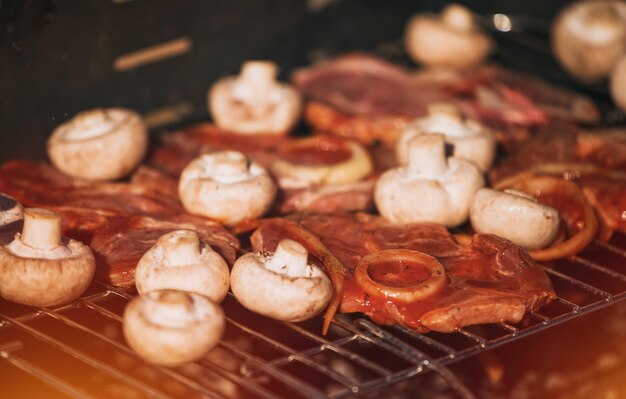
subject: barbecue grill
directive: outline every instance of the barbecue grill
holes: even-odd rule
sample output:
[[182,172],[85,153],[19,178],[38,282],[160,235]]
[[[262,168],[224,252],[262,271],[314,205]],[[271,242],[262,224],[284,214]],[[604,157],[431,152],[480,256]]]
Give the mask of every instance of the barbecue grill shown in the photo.
[[[154,367],[140,360],[126,344],[121,331],[122,311],[134,292],[94,282],[80,300],[62,307],[37,309],[0,301],[0,392],[3,397],[113,397],[302,398],[391,397],[514,397],[514,387],[526,384],[527,397],[547,396],[586,391],[585,381],[620,372],[626,357],[613,345],[619,334],[615,327],[626,298],[626,237],[617,233],[609,243],[596,242],[576,257],[541,266],[552,280],[558,298],[515,324],[505,323],[467,327],[450,334],[420,334],[398,327],[381,327],[358,315],[337,315],[327,336],[320,336],[321,320],[295,324],[273,321],[246,311],[230,295],[224,302],[228,328],[219,346],[199,362],[175,368]],[[242,60],[269,57],[283,67],[283,78],[295,67],[348,50],[368,50],[405,64],[401,38],[403,25],[411,12],[440,8],[442,2],[313,1],[180,1],[175,4],[162,1],[120,0],[91,2],[51,1],[0,1],[0,71],[2,136],[0,160],[18,157],[44,159],[44,141],[52,128],[81,110],[97,106],[126,106],[142,112],[155,134],[206,118],[206,90],[217,77],[236,72]],[[579,87],[562,74],[551,58],[545,35],[547,22],[562,4],[534,2],[500,5],[496,1],[472,5],[488,25],[494,12],[527,17],[516,20],[525,29],[495,35],[502,48],[495,57],[505,64],[530,71],[593,95],[603,108],[607,123],[620,121],[623,115],[607,106],[605,87]],[[554,379],[521,380],[545,369],[544,361],[552,367]],[[610,382],[592,386],[596,394],[621,391]],[[567,366],[568,352],[576,354],[576,369]],[[556,367],[545,359],[558,355],[563,360]],[[507,383],[501,374],[517,373]]]

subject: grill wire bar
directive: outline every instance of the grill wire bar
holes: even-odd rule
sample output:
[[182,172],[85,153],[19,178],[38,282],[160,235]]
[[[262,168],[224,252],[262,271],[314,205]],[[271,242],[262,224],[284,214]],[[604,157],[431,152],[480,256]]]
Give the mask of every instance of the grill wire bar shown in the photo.
[[[525,318],[536,323],[514,325],[506,322],[494,324],[503,334],[495,338],[481,336],[480,329],[464,328],[451,334],[465,339],[471,344],[456,350],[442,335],[422,334],[398,326],[380,327],[361,317],[350,315],[338,315],[333,322],[333,329],[339,332],[337,337],[325,338],[300,325],[282,322],[276,322],[281,329],[310,343],[305,349],[297,349],[289,344],[235,318],[227,317],[228,328],[235,329],[257,343],[280,353],[277,357],[266,359],[246,348],[224,339],[218,346],[219,350],[239,360],[239,368],[226,367],[219,361],[208,356],[194,364],[201,370],[221,378],[236,387],[235,393],[217,390],[203,374],[191,375],[181,368],[167,368],[147,364],[137,357],[121,338],[115,339],[89,325],[73,319],[71,313],[79,310],[93,312],[102,320],[114,323],[121,331],[123,305],[112,311],[110,303],[130,300],[133,296],[124,290],[99,283],[94,284],[98,292],[87,295],[74,303],[51,309],[34,309],[19,315],[10,315],[4,311],[0,311],[0,359],[70,397],[90,398],[95,396],[82,387],[73,385],[27,357],[28,336],[48,348],[59,350],[69,356],[147,397],[168,398],[177,396],[159,386],[143,380],[99,359],[83,347],[79,348],[70,339],[64,340],[53,336],[37,323],[45,320],[57,322],[108,348],[133,358],[140,364],[183,386],[191,392],[210,398],[248,397],[273,398],[293,397],[275,388],[271,381],[277,381],[295,396],[310,398],[345,398],[378,390],[422,374],[437,373],[460,398],[471,399],[477,396],[447,366],[478,354],[626,299],[626,275],[580,254],[569,260],[567,266],[576,266],[609,279],[620,287],[609,290],[570,274],[568,268],[551,265],[540,265],[553,281],[558,296],[554,302],[566,310],[550,317],[541,311],[529,312]],[[367,351],[357,352],[354,346],[367,348],[372,346],[408,362],[409,366],[396,371],[365,357]],[[328,391],[287,370],[294,363],[312,370],[332,382],[335,389]],[[330,353],[368,372],[369,378],[361,379],[336,369],[323,357]],[[598,242],[595,247],[620,257],[626,269],[626,251],[610,243]],[[567,296],[570,289],[581,291],[595,299],[581,305]],[[434,349],[439,355],[429,355],[419,348],[424,346]],[[20,340],[4,338],[11,331],[19,334]]]

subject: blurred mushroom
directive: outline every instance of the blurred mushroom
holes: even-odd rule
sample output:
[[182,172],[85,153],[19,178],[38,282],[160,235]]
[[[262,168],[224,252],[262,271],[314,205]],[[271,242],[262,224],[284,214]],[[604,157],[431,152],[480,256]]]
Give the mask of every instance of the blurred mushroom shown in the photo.
[[406,127],[396,145],[396,154],[398,161],[402,164],[407,164],[408,142],[419,135],[437,133],[444,134],[446,143],[452,144],[454,157],[470,161],[474,163],[483,171],[489,170],[494,158],[496,145],[495,135],[487,128],[475,120],[464,120],[457,108],[450,104],[431,104],[428,108],[429,115],[424,118],[417,119]]
[[444,137],[441,133],[415,136],[408,144],[408,165],[390,170],[384,173],[377,182],[375,190],[375,201],[380,214],[386,219],[394,223],[434,222],[450,227],[458,226],[467,219],[471,202],[474,195],[484,184],[484,178],[475,163],[453,157],[446,159]]
[[223,258],[210,247],[207,243],[200,241],[197,232],[190,230],[178,230],[166,234],[160,237],[155,245],[142,256],[137,265],[135,272],[135,283],[139,294],[143,295],[151,291],[166,289],[172,289],[197,293],[219,303],[223,300],[228,291],[229,285],[229,269]]
[[101,181],[118,179],[127,175],[139,165],[146,152],[148,144],[148,137],[147,130],[140,116],[134,111],[118,108],[94,109],[77,114],[74,118],[56,128],[47,143],[47,150],[51,161],[55,167],[64,173],[74,177]]
[[581,81],[590,82],[607,76],[611,71],[617,60],[626,51],[626,2],[615,0],[607,1],[579,1],[565,8],[556,19],[552,28],[552,46],[558,60],[569,73]]
[[310,319],[322,311],[328,304],[333,294],[333,290],[330,280],[319,267],[308,262],[308,252],[302,245],[295,241],[283,238],[279,243],[274,253],[260,252],[245,254],[236,261],[231,272],[231,287],[234,295],[242,305],[252,311],[275,319],[296,322]]
[[470,211],[470,218],[473,228],[477,233],[486,234],[494,234],[505,238],[526,249],[536,249],[543,248],[551,244],[559,232],[560,219],[557,209],[538,203],[535,198],[523,192],[512,190],[499,191],[488,188],[482,188],[475,195]]
[[245,220],[258,217],[265,213],[270,207],[276,194],[276,186],[269,174],[263,167],[256,163],[248,160],[243,154],[235,151],[223,151],[204,155],[194,160],[183,170],[179,182],[179,197],[185,208],[190,213],[209,217],[220,221],[228,225],[233,225]]
[[461,5],[453,3],[446,6],[442,11],[441,15],[423,14],[417,14],[410,19],[406,27],[405,40],[407,52],[417,62],[429,67],[444,67],[458,69],[468,68],[481,64],[493,48],[493,43],[488,36],[475,26],[472,12],[468,9]]
[[217,344],[223,333],[225,325],[225,318],[221,307],[203,296],[194,293],[174,290],[150,291],[142,296],[135,297],[125,308],[123,329],[124,335],[129,345],[143,358],[152,363],[168,366],[175,366],[196,360],[203,356]]
[[226,130],[243,134],[285,134],[297,123],[300,114],[301,102],[298,92],[288,84],[277,82],[278,67],[275,63],[267,61],[249,61],[244,63],[238,76],[227,77],[219,80],[210,88],[208,97],[209,111],[218,126]]
[[0,247],[0,293],[5,299],[22,304],[41,307],[53,306],[69,302],[79,297],[85,290],[91,281],[95,271],[95,259],[90,249],[81,242],[61,237],[61,218],[57,213],[39,208],[25,208],[24,213],[23,228],[21,234],[17,234],[14,240],[6,246]]

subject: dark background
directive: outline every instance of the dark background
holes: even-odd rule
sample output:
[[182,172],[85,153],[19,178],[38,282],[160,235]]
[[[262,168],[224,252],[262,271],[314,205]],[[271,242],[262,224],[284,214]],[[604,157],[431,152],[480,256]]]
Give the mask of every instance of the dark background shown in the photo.
[[[186,120],[206,120],[206,91],[213,81],[222,76],[236,73],[244,59],[273,59],[281,66],[284,79],[294,67],[306,65],[316,59],[351,50],[374,51],[396,61],[410,64],[404,56],[401,39],[406,21],[414,12],[439,10],[446,1],[312,0],[132,0],[123,2],[108,0],[0,0],[0,160],[18,157],[45,158],[44,143],[53,128],[79,111],[95,107],[121,106],[135,109],[142,113],[183,102],[194,105]],[[180,37],[188,37],[194,42],[190,53],[123,72],[114,71],[113,63],[117,56]],[[562,80],[565,75],[551,66],[546,36],[537,36],[543,43],[541,51],[527,52],[528,48],[509,39],[513,34],[498,34],[496,38],[503,41],[495,58],[523,69],[551,70],[550,80]],[[502,12],[549,21],[566,1],[500,1],[464,2],[479,14]],[[321,9],[312,7],[313,2],[325,4]]]

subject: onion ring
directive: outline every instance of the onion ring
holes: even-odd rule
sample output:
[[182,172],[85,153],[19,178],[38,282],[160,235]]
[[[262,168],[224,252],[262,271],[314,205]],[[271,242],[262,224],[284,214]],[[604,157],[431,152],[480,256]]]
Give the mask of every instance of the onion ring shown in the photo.
[[[426,299],[438,293],[446,285],[447,275],[441,263],[434,257],[419,251],[396,249],[386,250],[373,253],[361,258],[354,272],[357,283],[368,293],[372,295],[383,295],[388,299],[392,299],[403,302],[413,302]],[[409,262],[427,270],[429,277],[419,283],[405,287],[393,287],[376,281],[371,278],[369,271],[371,264],[386,262],[397,264],[403,262]]]

